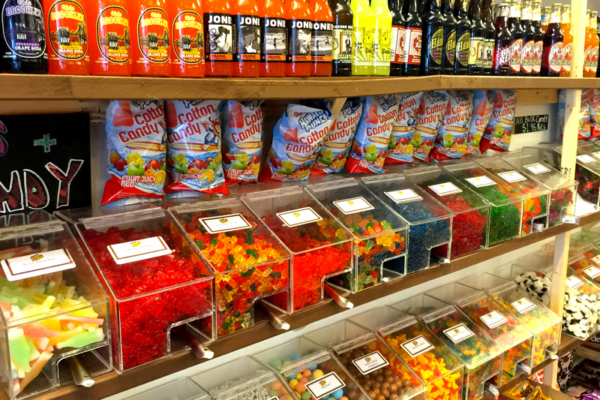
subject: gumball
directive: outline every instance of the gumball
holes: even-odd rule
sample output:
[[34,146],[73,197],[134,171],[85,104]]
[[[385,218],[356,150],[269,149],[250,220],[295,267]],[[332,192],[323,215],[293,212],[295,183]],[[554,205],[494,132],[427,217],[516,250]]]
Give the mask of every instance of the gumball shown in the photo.
[[295,389],[296,385],[298,384],[298,380],[294,379],[291,379],[288,383],[291,388],[294,389]]
[[343,396],[343,389],[339,389],[335,391],[330,395],[333,397],[338,400],[340,400]]
[[299,383],[295,386],[294,390],[301,394],[307,391],[305,384],[306,383]]
[[308,383],[308,378],[306,377],[301,377],[303,378],[299,379],[299,383],[305,384]]
[[277,397],[278,395],[278,394],[277,390],[272,389],[268,391],[269,396],[272,397]]
[[299,381],[299,380],[303,378],[303,374],[301,373],[297,373],[295,379]]
[[322,370],[318,369],[317,369],[313,371],[313,376],[316,380],[317,379],[323,376],[324,374]]
[[311,371],[312,371],[316,370],[317,366],[315,365],[314,365],[307,368]]
[[303,392],[301,396],[301,400],[310,400],[311,396],[310,392],[308,390],[304,392]]
[[302,357],[301,356],[299,353],[294,353],[292,356],[292,360],[296,360]]
[[302,371],[303,376],[308,378],[309,377],[313,374],[312,373],[311,371],[312,370],[306,369]]
[[278,381],[276,381],[272,383],[271,386],[272,389],[278,391],[282,388],[282,384]]
[[279,370],[282,366],[282,362],[278,359],[276,359],[271,362],[271,366],[277,370]]

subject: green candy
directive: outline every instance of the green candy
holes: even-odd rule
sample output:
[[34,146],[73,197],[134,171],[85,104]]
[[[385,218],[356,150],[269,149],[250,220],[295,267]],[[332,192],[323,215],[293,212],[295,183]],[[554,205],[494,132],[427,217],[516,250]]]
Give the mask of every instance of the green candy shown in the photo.
[[78,334],[63,342],[58,343],[56,347],[59,349],[70,347],[73,348],[80,348],[103,340],[105,336],[102,329],[94,329],[96,330],[82,332]]
[[22,329],[10,329],[8,334],[9,340],[9,346],[11,354],[11,358],[18,364],[18,367],[22,368],[26,373],[30,371],[30,367],[29,363],[31,358],[31,350],[26,338]]

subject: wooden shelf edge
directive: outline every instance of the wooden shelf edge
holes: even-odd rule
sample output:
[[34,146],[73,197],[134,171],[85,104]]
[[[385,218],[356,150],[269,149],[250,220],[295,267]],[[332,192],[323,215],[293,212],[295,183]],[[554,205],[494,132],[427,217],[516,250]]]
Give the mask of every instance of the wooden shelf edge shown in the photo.
[[[568,231],[575,229],[577,225],[564,224],[518,239],[512,240],[452,261],[452,262],[410,274],[404,277],[352,295],[346,296],[356,307],[423,283],[455,272]],[[41,400],[66,400],[97,399],[104,398],[188,368],[206,361],[197,359],[189,350],[167,358],[137,367],[120,375],[114,371],[96,378],[96,384],[90,388],[84,388],[73,386],[65,387],[35,398]],[[209,347],[218,357],[279,335],[286,332],[274,329],[270,324],[262,323],[214,342]],[[345,311],[332,301],[329,301],[284,318],[291,326],[292,330]],[[559,352],[566,353],[570,346],[577,347],[580,341],[564,335]],[[600,221],[600,213],[595,213],[581,218],[580,226]],[[6,395],[0,390],[0,400],[7,400]]]

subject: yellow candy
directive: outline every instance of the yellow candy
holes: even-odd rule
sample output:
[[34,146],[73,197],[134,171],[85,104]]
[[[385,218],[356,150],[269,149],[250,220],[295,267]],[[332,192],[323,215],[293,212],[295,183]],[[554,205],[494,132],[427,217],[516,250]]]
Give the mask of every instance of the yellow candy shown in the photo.
[[302,373],[298,373],[296,377],[297,380],[299,380],[303,378],[303,374]]
[[298,380],[296,379],[292,379],[293,380],[290,380],[289,385],[293,390],[298,383]]
[[317,379],[323,376],[324,374],[322,370],[318,369],[317,368],[314,372],[313,370],[313,374],[312,374],[315,379]]

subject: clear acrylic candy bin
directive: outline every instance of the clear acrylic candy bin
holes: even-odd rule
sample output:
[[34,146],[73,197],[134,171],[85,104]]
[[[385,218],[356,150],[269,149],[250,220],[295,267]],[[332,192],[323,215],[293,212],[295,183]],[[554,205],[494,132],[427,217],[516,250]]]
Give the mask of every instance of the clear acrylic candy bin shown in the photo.
[[500,387],[517,375],[517,367],[519,363],[527,364],[532,355],[532,335],[525,325],[507,311],[483,291],[472,288],[458,282],[454,282],[431,290],[431,296],[447,303],[453,303],[469,318],[497,343],[503,346],[505,350],[502,359],[502,372],[500,381],[496,382]]
[[548,208],[548,226],[551,227],[560,225],[564,222],[563,218],[574,213],[576,205],[578,182],[546,163],[530,154],[520,152],[518,153],[508,153],[502,158],[518,172],[529,179],[533,180],[548,188],[551,192]]
[[415,318],[388,307],[381,307],[356,316],[351,318],[351,320],[377,333],[395,353],[399,357],[406,363],[416,375],[422,379],[426,386],[426,394],[428,399],[437,399],[458,400],[462,398],[464,365],[447,347],[420,322]]
[[370,330],[348,320],[344,320],[320,329],[307,333],[305,337],[330,350],[352,377],[369,396],[370,400],[377,400],[379,396],[383,396],[382,400],[390,400],[393,396],[399,400],[425,400],[425,387],[422,381],[408,368],[404,362],[393,353],[383,340]]
[[522,231],[523,204],[526,198],[517,191],[517,190],[484,169],[474,162],[468,162],[464,163],[449,164],[443,167],[444,170],[451,174],[462,183],[467,186],[488,202],[491,206],[490,214],[489,243],[490,246],[518,237]]
[[387,207],[375,196],[356,180],[351,178],[330,182],[326,182],[308,186],[305,190],[317,200],[340,224],[344,226],[354,240],[353,250],[354,273],[340,276],[340,279],[332,278],[330,282],[349,290],[356,292],[375,286],[381,283],[393,280],[405,275],[404,269],[396,269],[384,268],[394,264],[390,260],[406,257],[406,240],[408,225],[405,221]]
[[74,382],[68,365],[76,358],[92,377],[109,372],[112,368],[110,359],[108,313],[108,298],[66,223],[52,218],[45,212],[38,221],[27,225],[15,225],[26,220],[13,220],[14,226],[0,228],[0,307],[2,311],[0,335],[2,387],[10,399],[22,399],[34,396]]
[[[85,245],[85,249],[109,296],[111,315],[111,326],[114,366],[118,373],[186,349],[185,345],[171,338],[173,328],[205,318],[213,318],[213,274],[204,264],[196,249],[180,230],[174,218],[165,210],[158,208],[148,208],[141,210],[105,216],[79,219],[76,228]],[[214,338],[214,331],[202,337],[202,341],[209,342]]]
[[319,303],[324,299],[324,281],[331,277],[352,271],[353,240],[350,234],[310,195],[297,185],[280,189],[256,192],[245,196],[241,199],[282,243],[292,258],[292,276],[290,280],[291,294],[283,293],[271,297],[269,301],[283,310],[294,312]]
[[463,398],[470,400],[478,400],[484,397],[486,383],[490,382],[499,375],[504,348],[495,342],[482,330],[453,305],[435,299],[428,295],[421,294],[396,304],[391,307],[406,314],[416,316],[465,366]]
[[[412,183],[402,175],[397,174],[362,178],[360,182],[390,208],[409,223],[409,232],[406,269],[406,273],[416,272],[441,263],[449,262],[451,258],[450,248],[453,214],[447,210],[421,189]],[[398,260],[402,263],[401,267],[404,267],[404,260]]]
[[353,379],[347,371],[332,355],[329,351],[305,337],[301,337],[252,356],[265,366],[271,368],[289,387],[298,400],[340,400],[343,396],[349,400],[368,400],[367,395]]
[[204,390],[210,394],[210,400],[217,400],[295,400],[288,386],[271,370],[252,358],[247,356],[226,363],[191,377],[193,381],[199,384]]
[[212,400],[210,396],[197,384],[190,378],[186,377],[161,385],[132,396],[126,398],[123,400],[171,400],[175,399],[180,400]]
[[502,182],[511,187],[524,197],[521,236],[524,236],[535,231],[541,231],[548,228],[548,219],[550,199],[550,191],[547,187],[540,184],[517,171],[512,165],[500,157],[478,158],[477,163],[487,171],[491,173]]
[[451,259],[466,255],[488,247],[488,239],[490,205],[484,200],[452,176],[437,166],[411,169],[403,173],[410,181],[418,186],[448,210],[454,214],[452,230]]
[[[283,296],[288,295],[290,270],[290,257],[278,240],[272,236],[266,227],[237,199],[223,199],[216,201],[209,201],[175,207],[168,209],[187,234],[191,242],[196,246],[204,261],[211,269],[215,276],[216,333],[218,337],[250,327],[254,324],[254,303],[258,300],[281,292]],[[203,328],[210,333],[212,329],[209,323]]]

